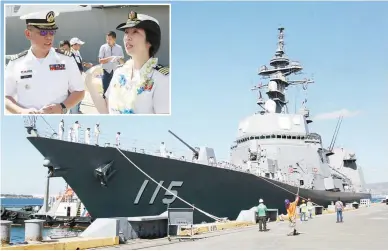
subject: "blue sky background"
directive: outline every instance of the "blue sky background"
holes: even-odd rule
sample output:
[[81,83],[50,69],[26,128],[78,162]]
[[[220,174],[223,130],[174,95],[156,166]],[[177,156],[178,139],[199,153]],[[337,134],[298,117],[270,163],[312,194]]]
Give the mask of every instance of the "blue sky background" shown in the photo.
[[[166,131],[170,129],[194,146],[206,145],[215,148],[218,159],[228,159],[229,148],[236,135],[238,122],[258,109],[256,104],[257,94],[249,90],[253,84],[258,84],[257,68],[268,63],[276,49],[278,25],[285,26],[286,52],[290,59],[299,61],[303,64],[306,75],[299,78],[314,76],[315,83],[310,85],[307,99],[311,116],[315,118],[310,129],[322,135],[325,147],[329,145],[337,121],[335,118],[341,110],[348,116],[344,119],[337,141],[337,146],[344,146],[356,152],[359,164],[363,167],[366,181],[370,183],[388,181],[388,168],[384,158],[387,147],[387,106],[385,102],[387,90],[388,2],[271,2],[211,2],[173,2],[172,7],[172,113],[172,117],[111,117],[83,116],[64,118],[67,127],[76,120],[92,128],[96,122],[100,122],[104,139],[113,142],[117,130],[122,132],[122,140],[132,144],[136,138],[137,144],[157,148],[162,140],[175,151],[185,148]],[[22,117],[1,117],[2,148],[1,193],[43,194],[46,169],[42,167],[42,156],[26,141]],[[294,111],[295,99],[299,107],[304,97],[300,88],[289,89],[290,111]],[[62,181],[55,181],[52,187],[52,193],[57,193],[64,186]],[[56,129],[61,117],[45,118]]]

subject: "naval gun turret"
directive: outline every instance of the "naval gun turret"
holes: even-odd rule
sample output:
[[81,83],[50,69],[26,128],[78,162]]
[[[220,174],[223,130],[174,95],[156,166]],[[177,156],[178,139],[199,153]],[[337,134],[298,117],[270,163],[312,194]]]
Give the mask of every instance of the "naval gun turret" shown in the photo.
[[171,134],[187,147],[193,152],[193,156],[192,161],[198,163],[208,165],[216,165],[217,161],[216,160],[215,153],[213,148],[203,147],[197,148],[199,147],[194,148],[187,143],[170,130],[167,131]]

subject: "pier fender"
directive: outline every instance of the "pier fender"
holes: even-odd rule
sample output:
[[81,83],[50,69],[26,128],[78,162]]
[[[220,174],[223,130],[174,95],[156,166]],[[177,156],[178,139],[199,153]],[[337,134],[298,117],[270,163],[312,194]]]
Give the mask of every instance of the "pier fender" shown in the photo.
[[82,237],[91,238],[102,238],[115,237],[119,237],[120,233],[120,220],[115,218],[98,218],[82,232],[80,236]]
[[244,210],[240,211],[240,212],[236,220],[238,222],[251,222],[255,224],[256,224],[256,211],[255,213],[256,207],[252,207],[252,208],[248,210]]

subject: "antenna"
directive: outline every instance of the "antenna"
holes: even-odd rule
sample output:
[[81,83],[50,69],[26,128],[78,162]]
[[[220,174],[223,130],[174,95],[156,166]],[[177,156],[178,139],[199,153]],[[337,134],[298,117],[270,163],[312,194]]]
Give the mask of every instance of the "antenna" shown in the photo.
[[337,140],[339,130],[342,123],[343,117],[343,115],[340,115],[339,119],[338,119],[336,127],[330,144],[329,149],[331,152],[333,149],[335,144],[336,138]]

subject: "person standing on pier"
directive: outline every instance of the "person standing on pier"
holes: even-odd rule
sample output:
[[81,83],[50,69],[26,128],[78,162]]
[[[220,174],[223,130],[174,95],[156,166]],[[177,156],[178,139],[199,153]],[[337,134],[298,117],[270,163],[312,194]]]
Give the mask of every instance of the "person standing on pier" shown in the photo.
[[59,124],[58,134],[58,138],[59,140],[63,140],[64,128],[64,120],[62,119]]
[[96,146],[100,145],[99,144],[99,142],[100,128],[99,123],[96,123],[94,130],[95,142]]
[[257,207],[257,211],[259,226],[259,231],[261,232],[263,231],[267,231],[266,225],[267,217],[267,208],[263,201],[263,199],[259,199],[259,206]]
[[285,201],[285,206],[287,211],[287,215],[290,223],[290,227],[294,229],[293,230],[289,235],[297,235],[297,232],[295,227],[296,225],[296,208],[299,201],[299,196],[297,195],[294,202],[291,203],[287,198]]
[[312,219],[312,214],[313,214],[312,212],[314,209],[313,203],[312,203],[310,198],[308,198],[307,206],[309,214],[309,218]]
[[301,213],[300,216],[300,220],[303,221],[307,221],[307,214],[308,210],[307,206],[304,199],[303,201],[302,199],[302,204],[300,206]]
[[344,206],[341,200],[340,199],[339,197],[335,204],[335,209],[337,217],[337,219],[336,223],[342,223],[343,221],[343,217],[342,213],[343,213]]
[[86,128],[88,129],[85,131],[85,144],[90,144],[90,128]]

